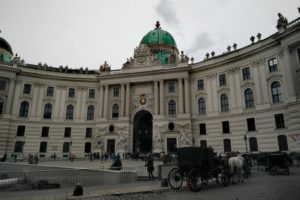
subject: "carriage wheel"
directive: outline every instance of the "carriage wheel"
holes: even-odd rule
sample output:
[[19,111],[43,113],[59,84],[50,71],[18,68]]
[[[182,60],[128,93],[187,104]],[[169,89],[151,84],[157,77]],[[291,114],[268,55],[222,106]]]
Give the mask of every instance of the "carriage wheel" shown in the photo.
[[181,169],[176,168],[172,168],[174,169],[170,170],[168,177],[168,183],[172,189],[176,190],[180,189],[183,183],[183,173],[179,170]]
[[188,182],[188,187],[194,192],[199,192],[202,188],[202,183],[200,173],[200,171],[194,168],[195,169],[192,169],[189,173],[188,179],[187,184]]
[[228,186],[229,182],[229,177],[227,173],[226,172],[222,172],[221,177],[221,182],[224,187]]

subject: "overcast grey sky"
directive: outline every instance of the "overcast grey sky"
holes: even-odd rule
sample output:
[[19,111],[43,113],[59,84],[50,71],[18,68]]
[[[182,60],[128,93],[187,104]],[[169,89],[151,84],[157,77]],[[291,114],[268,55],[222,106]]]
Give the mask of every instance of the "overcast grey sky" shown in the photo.
[[239,48],[249,44],[251,35],[256,36],[259,31],[264,38],[276,32],[277,14],[279,11],[290,21],[300,16],[296,8],[300,5],[299,0],[150,0],[49,0],[0,0],[0,36],[6,39],[11,45],[14,52],[19,54],[28,63],[36,64],[40,62],[56,67],[61,65],[73,68],[86,67],[97,69],[106,60],[115,69],[120,69],[127,58],[133,56],[133,51],[144,35],[155,27],[155,21],[159,20],[163,29],[168,31],[172,34],[176,41],[178,49],[184,51],[195,58],[195,61],[202,61],[206,52],[215,51],[218,55],[227,50],[227,46],[237,42]]

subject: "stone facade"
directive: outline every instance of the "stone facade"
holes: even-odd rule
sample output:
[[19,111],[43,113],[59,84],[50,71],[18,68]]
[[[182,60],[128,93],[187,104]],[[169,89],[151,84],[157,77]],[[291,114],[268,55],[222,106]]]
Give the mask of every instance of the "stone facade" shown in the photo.
[[[0,80],[6,84],[0,91],[1,104],[0,125],[0,154],[22,151],[26,155],[30,153],[38,153],[47,157],[54,153],[58,156],[66,155],[70,152],[81,158],[88,152],[98,152],[111,151],[121,153],[134,152],[134,118],[139,111],[144,110],[152,114],[152,152],[171,151],[167,141],[175,141],[176,147],[207,145],[213,147],[217,152],[232,151],[245,152],[247,143],[247,151],[300,151],[300,23],[299,18],[287,25],[285,29],[240,49],[229,50],[224,54],[211,57],[207,56],[202,62],[188,63],[188,58],[182,54],[174,64],[161,65],[148,50],[135,49],[134,58],[128,59],[121,70],[111,70],[107,62],[98,71],[82,70],[73,70],[66,67],[55,68],[39,65],[30,65],[23,62],[0,62]],[[171,101],[176,103],[170,109]]]

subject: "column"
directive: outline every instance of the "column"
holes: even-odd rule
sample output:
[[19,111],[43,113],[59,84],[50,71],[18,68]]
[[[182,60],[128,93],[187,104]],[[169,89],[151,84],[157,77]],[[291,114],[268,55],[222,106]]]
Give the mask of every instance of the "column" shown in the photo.
[[38,98],[37,110],[36,111],[35,116],[38,117],[42,118],[43,116],[44,109],[43,105],[43,101],[45,89],[45,86],[47,85],[43,84],[39,84],[38,87],[39,87]]
[[253,71],[252,69],[253,73],[253,77],[252,75],[255,85],[255,92],[254,90],[255,96],[255,104],[258,105],[262,104],[262,94],[261,85],[259,77],[259,63],[255,63],[254,65],[253,63],[253,69],[252,67]]
[[102,118],[103,116],[103,85],[100,85],[99,98],[99,118]]
[[[241,89],[240,85],[241,87],[240,75],[239,73],[235,73],[234,76],[235,89],[236,95],[236,101],[237,109],[242,108],[243,108],[243,97],[242,99],[243,91],[242,93]],[[229,102],[230,110],[231,108],[231,102]],[[232,96],[231,98],[233,98]]]
[[159,109],[158,100],[158,81],[155,80],[154,83],[154,114],[157,115],[158,115],[158,107]]
[[90,105],[86,105],[86,101],[87,97],[88,88],[82,88],[81,91],[80,106],[80,119],[86,120],[87,118],[87,106],[88,106]]
[[124,117],[124,112],[125,108],[124,110],[125,104],[125,85],[123,84],[121,84],[121,105],[120,116],[123,117]]
[[38,99],[39,87],[37,83],[33,83],[35,84],[32,84],[31,93],[32,100],[30,105],[29,106],[29,115],[27,116],[31,117],[35,117],[37,112]]
[[183,97],[183,89],[182,78],[178,78],[179,93],[179,103],[178,101],[179,105],[179,114],[183,114],[183,102],[184,104],[183,100],[184,102]]
[[82,117],[81,114],[82,116],[81,111],[82,113],[81,108],[81,101],[82,103],[81,99],[83,88],[75,88],[75,96],[76,102],[74,106],[74,119],[73,117],[74,121],[76,119],[80,119]]
[[19,98],[21,93],[22,81],[18,80],[17,79],[16,84],[17,82],[14,94],[13,103],[12,110],[12,114],[18,116],[19,114],[20,105],[21,101],[19,101]]
[[[14,93],[13,93],[15,90],[15,79],[10,79],[9,86],[7,101],[4,103],[6,104],[5,109],[5,113],[7,114],[11,114],[11,112],[13,97]],[[16,104],[15,106],[17,106]]]
[[189,87],[190,89],[189,85],[189,81],[188,78],[185,78],[184,81],[184,85],[185,89],[184,87],[185,95],[185,113],[190,113],[190,109],[189,94]]
[[130,103],[129,105],[130,97],[129,98],[130,90],[130,83],[126,83],[126,113],[125,111],[126,116],[129,116],[129,111]]
[[107,114],[108,108],[107,109],[108,103],[108,94],[109,86],[107,85],[105,85],[105,90],[104,94],[105,92],[104,97],[104,118],[107,118]]
[[236,86],[240,87],[240,85],[236,84],[235,79],[235,74],[237,73],[233,72],[229,72],[228,75],[229,88],[230,100],[230,106],[232,110],[236,109],[237,107],[237,103],[238,99],[237,99],[239,94],[236,93],[236,89],[235,86],[238,85]]
[[296,72],[295,74],[296,69],[292,65],[291,63],[290,50],[288,47],[285,47],[284,52],[283,63],[285,63],[281,66],[280,66],[282,71],[285,76],[283,79],[284,85],[282,86],[284,91],[287,91],[284,93],[288,95],[286,95],[287,100],[289,98],[295,97],[296,91]]
[[160,80],[160,115],[164,115],[164,80]]

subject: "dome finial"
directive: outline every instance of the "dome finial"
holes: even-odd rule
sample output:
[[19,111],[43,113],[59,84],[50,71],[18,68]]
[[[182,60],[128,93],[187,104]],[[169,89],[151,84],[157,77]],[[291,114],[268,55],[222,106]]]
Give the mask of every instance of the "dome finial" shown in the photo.
[[156,26],[155,24],[157,30],[158,29],[160,28],[160,22],[158,21],[156,21]]

